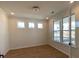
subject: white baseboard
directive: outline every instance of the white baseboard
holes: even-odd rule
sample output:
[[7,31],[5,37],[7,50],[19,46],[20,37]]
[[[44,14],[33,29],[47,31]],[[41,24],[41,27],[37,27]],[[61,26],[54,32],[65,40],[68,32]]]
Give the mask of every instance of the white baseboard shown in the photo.
[[[9,49],[11,50],[23,48],[34,47],[36,46],[47,45],[47,44],[51,46],[52,47],[53,47],[62,52],[66,54],[67,55],[68,55],[70,54],[66,52],[60,49],[59,49],[51,44],[43,42],[38,44],[36,43],[35,43],[32,45],[28,45],[19,47],[11,48]],[[7,53],[7,52],[6,51],[6,53]]]
[[4,52],[6,53],[1,54],[5,56],[10,50],[11,49],[8,49]]
[[69,53],[66,52],[60,49],[59,49],[51,44],[47,44],[50,45],[52,47],[53,47],[60,51],[69,56]]
[[41,43],[35,43],[31,45],[19,46],[21,47],[10,48],[10,50],[18,49],[23,48],[33,47],[38,46],[44,45],[48,44],[43,42]]

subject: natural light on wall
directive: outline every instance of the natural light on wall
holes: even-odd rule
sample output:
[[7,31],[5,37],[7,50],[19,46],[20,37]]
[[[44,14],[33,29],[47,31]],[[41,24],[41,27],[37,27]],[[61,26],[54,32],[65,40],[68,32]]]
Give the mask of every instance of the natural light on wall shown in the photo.
[[42,29],[43,28],[43,24],[42,23],[38,23],[38,29]]
[[34,28],[35,26],[33,22],[29,22],[29,24],[28,22],[29,28]]
[[17,28],[19,28],[24,29],[25,27],[25,23],[21,21],[20,20],[17,24]]

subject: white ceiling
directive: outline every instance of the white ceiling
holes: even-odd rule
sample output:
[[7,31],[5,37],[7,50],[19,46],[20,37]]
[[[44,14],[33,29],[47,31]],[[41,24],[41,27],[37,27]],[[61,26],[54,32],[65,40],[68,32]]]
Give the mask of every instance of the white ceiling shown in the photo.
[[[51,13],[52,9],[55,13],[54,14],[66,8],[70,5],[69,2],[65,1],[14,1],[8,2],[10,1],[5,2],[7,1],[1,2],[0,0],[0,8],[3,8],[9,16],[10,14],[10,12],[14,12],[15,14],[15,16],[22,17],[33,18],[40,19],[44,19],[48,16],[53,15]],[[40,7],[40,11],[36,13],[32,10],[33,5],[34,6],[39,6]]]

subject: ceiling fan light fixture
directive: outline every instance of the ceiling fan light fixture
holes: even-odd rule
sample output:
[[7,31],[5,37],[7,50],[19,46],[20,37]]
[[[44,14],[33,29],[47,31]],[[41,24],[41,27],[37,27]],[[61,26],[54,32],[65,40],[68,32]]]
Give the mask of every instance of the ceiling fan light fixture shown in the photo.
[[33,11],[37,12],[41,9],[37,6],[34,6],[33,9]]
[[54,11],[50,12],[53,14],[54,14]]

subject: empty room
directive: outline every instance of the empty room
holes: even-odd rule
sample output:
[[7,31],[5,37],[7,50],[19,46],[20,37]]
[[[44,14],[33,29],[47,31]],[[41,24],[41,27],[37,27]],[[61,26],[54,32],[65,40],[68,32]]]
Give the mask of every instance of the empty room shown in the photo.
[[78,38],[79,34],[79,2],[77,1],[0,1],[0,57],[3,58],[79,58],[79,36]]

